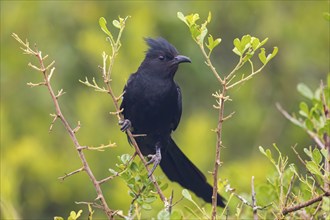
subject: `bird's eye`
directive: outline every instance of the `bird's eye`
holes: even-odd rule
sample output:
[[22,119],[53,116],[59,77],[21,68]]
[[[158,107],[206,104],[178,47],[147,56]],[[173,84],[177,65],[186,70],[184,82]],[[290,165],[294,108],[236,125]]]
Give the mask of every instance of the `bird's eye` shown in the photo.
[[162,55],[161,54],[158,58],[160,59],[158,60],[164,60],[166,58]]

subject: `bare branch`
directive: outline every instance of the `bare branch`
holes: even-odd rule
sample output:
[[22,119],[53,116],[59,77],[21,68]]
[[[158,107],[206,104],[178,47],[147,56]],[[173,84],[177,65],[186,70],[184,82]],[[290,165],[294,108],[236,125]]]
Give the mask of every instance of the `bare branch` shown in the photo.
[[256,193],[254,187],[254,176],[252,176],[251,180],[251,184],[252,198],[252,202],[253,214],[254,220],[258,220],[257,208],[256,197]]
[[330,192],[325,192],[325,193],[307,201],[303,203],[293,206],[289,207],[285,207],[282,211],[282,215],[287,215],[287,214],[301,209],[309,206],[315,203],[322,201],[323,197],[328,197],[330,196]]
[[276,106],[277,108],[284,116],[286,118],[294,124],[304,129],[308,134],[316,143],[320,149],[324,149],[325,147],[324,145],[317,135],[313,132],[307,129],[302,122],[297,119],[289,114],[289,113],[285,111],[279,103],[276,103]]
[[57,178],[60,179],[62,181],[64,181],[66,178],[78,173],[82,171],[84,171],[84,167],[82,167],[76,170],[66,174],[64,176]]
[[30,82],[26,84],[32,88],[33,87],[44,85],[46,85],[46,83],[45,82],[35,83]]
[[[113,219],[114,213],[108,206],[103,194],[102,190],[92,171],[89,166],[84,154],[81,149],[81,145],[79,143],[74,131],[71,127],[66,119],[62,113],[61,109],[56,96],[50,82],[51,76],[50,78],[45,66],[41,51],[38,51],[38,49],[32,50],[29,46],[28,42],[24,43],[16,34],[11,35],[26,48],[22,50],[28,54],[35,55],[39,62],[40,67],[37,67],[31,64],[28,65],[37,70],[41,72],[45,81],[45,85],[46,85],[49,92],[52,100],[55,107],[56,112],[57,113],[50,115],[54,117],[53,121],[50,127],[51,132],[54,122],[59,118],[60,119],[73,142],[83,166],[83,170],[86,172],[93,184],[97,194],[97,198],[100,200],[102,208],[106,214],[109,219]],[[80,169],[71,173],[73,174],[81,171]],[[51,69],[51,75],[53,74],[54,68]],[[53,63],[53,62],[47,67],[49,68]],[[71,176],[67,175],[64,177]]]

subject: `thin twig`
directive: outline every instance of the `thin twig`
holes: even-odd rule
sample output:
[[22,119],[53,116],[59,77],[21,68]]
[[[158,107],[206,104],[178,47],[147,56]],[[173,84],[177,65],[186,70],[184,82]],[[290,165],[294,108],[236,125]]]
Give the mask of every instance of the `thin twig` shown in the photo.
[[328,197],[330,196],[330,192],[326,192],[318,196],[303,203],[293,206],[289,207],[285,207],[282,211],[282,215],[287,215],[287,214],[301,209],[309,206],[317,202],[318,202],[322,201],[323,197]]
[[[307,171],[313,178],[315,182],[315,183],[319,189],[320,188],[323,192],[327,192],[326,191],[321,185],[318,181],[318,180],[314,174],[312,173],[307,169]],[[293,146],[291,147],[298,158],[302,164],[306,167],[306,163],[301,157],[297,151],[296,152],[295,146]]]
[[293,185],[295,178],[295,172],[291,178],[289,187],[285,198],[284,206],[286,207],[290,196]]
[[276,106],[277,108],[284,116],[286,118],[294,124],[304,129],[308,134],[316,143],[318,145],[319,149],[325,149],[325,146],[319,138],[316,133],[313,132],[307,129],[302,122],[292,116],[286,111],[285,111],[279,103],[276,103]]
[[68,177],[73,175],[82,171],[84,171],[84,167],[82,167],[78,169],[69,173],[67,173],[63,176],[58,178],[59,179],[62,181],[63,181]]
[[252,176],[251,181],[251,186],[252,196],[252,200],[253,216],[254,220],[258,220],[257,207],[256,197],[256,193],[254,187],[254,176]]

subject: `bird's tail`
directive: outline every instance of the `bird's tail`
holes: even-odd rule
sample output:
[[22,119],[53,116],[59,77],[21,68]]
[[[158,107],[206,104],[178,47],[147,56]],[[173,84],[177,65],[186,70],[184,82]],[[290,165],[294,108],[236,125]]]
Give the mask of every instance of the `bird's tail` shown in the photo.
[[[213,188],[207,182],[205,177],[202,173],[184,154],[175,143],[172,139],[170,139],[169,146],[161,150],[162,157],[160,165],[163,171],[170,180],[177,182],[183,187],[190,190],[207,202],[210,203],[212,202],[212,196]],[[217,193],[217,206],[224,207],[224,198]]]

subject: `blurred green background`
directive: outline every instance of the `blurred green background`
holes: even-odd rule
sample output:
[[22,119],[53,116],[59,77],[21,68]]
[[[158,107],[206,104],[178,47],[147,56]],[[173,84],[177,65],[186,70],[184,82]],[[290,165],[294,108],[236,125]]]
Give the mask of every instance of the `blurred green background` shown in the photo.
[[[183,94],[183,114],[180,125],[174,135],[174,139],[191,160],[206,174],[212,169],[215,145],[215,134],[211,131],[217,124],[217,111],[211,107],[215,101],[211,94],[219,88],[216,81],[204,62],[199,49],[192,40],[187,27],[176,16],[177,12],[190,13],[199,13],[203,20],[212,11],[212,20],[208,30],[215,37],[222,37],[222,44],[214,51],[213,61],[220,73],[228,73],[237,62],[237,57],[232,51],[234,38],[249,34],[262,39],[269,37],[266,48],[270,52],[275,45],[280,51],[259,76],[232,91],[230,96],[233,101],[227,103],[226,113],[236,112],[233,118],[225,122],[222,155],[223,165],[220,169],[220,178],[229,180],[238,193],[250,192],[250,179],[254,174],[256,184],[264,182],[267,175],[274,170],[258,151],[258,146],[270,147],[275,142],[283,152],[292,156],[289,162],[296,162],[289,147],[297,143],[299,150],[312,144],[305,133],[285,120],[275,107],[275,103],[279,102],[290,112],[298,110],[298,104],[301,99],[296,90],[297,83],[303,82],[315,89],[329,71],[329,22],[323,18],[323,13],[329,11],[329,1],[45,1],[1,1],[1,207],[1,218],[50,219],[56,215],[67,216],[69,211],[83,209],[87,212],[86,207],[75,204],[75,201],[91,201],[97,196],[86,174],[80,173],[61,182],[56,178],[81,167],[81,163],[72,144],[60,121],[56,122],[52,132],[47,133],[52,119],[49,115],[55,111],[46,89],[42,87],[28,88],[26,82],[40,82],[41,75],[27,66],[29,62],[37,64],[35,58],[23,55],[19,44],[10,36],[13,32],[37,45],[44,55],[49,54],[48,61],[56,60],[56,68],[52,83],[56,90],[63,88],[66,93],[60,100],[63,112],[73,127],[79,119],[82,125],[77,137],[82,145],[97,146],[103,143],[116,142],[118,147],[102,152],[86,152],[87,159],[99,180],[109,175],[108,168],[116,166],[118,155],[133,152],[127,143],[125,135],[119,131],[116,119],[108,113],[114,109],[109,96],[95,92],[77,81],[81,79],[96,77],[100,79],[98,65],[102,63],[101,52],[110,50],[104,34],[99,28],[98,19],[103,16],[110,22],[119,15],[123,17],[130,15],[122,40],[122,47],[113,72],[113,87],[116,93],[120,94],[129,74],[135,72],[143,58],[146,46],[142,38],[161,36],[169,40],[183,54],[192,58],[192,64],[182,65],[176,77]],[[118,178],[102,186],[110,207],[114,209],[123,209],[126,214],[130,202],[124,182]],[[181,189],[176,183],[171,183],[165,193],[168,197],[174,188],[175,201],[180,198]],[[144,211],[144,217],[155,216],[154,212]],[[158,201],[154,206],[160,211],[161,205]],[[98,210],[96,217],[105,217]],[[157,175],[164,175],[158,168]]]

